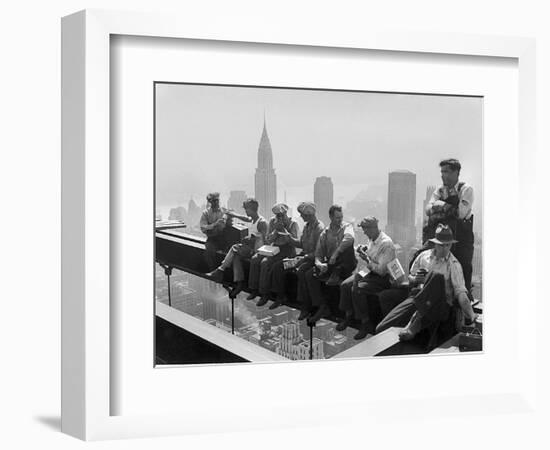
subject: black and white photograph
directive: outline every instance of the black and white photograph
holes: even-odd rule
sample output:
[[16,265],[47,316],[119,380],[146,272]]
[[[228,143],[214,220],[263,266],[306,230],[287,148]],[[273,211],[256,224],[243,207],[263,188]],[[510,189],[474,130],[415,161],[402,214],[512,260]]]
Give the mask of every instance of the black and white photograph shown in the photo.
[[155,365],[294,361],[471,352],[482,351],[483,295],[482,249],[483,245],[483,97],[479,96],[182,83],[156,81],[154,88],[155,263]]

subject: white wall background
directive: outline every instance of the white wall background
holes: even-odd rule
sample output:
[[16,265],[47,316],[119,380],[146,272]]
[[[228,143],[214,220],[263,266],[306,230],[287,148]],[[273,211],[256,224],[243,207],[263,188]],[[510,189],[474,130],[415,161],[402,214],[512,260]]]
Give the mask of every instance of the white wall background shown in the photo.
[[[276,433],[257,432],[244,434],[196,436],[150,440],[107,442],[85,444],[60,433],[60,249],[60,17],[84,8],[178,11],[205,17],[221,16],[238,26],[240,21],[259,20],[299,24],[310,21],[325,22],[327,27],[352,27],[360,30],[386,22],[390,29],[436,31],[453,31],[486,34],[532,36],[538,39],[538,82],[539,174],[540,234],[546,235],[548,215],[544,196],[546,171],[549,166],[550,81],[550,27],[544,1],[492,1],[466,0],[459,2],[423,1],[285,1],[209,1],[197,6],[197,1],[63,1],[43,2],[23,0],[3,4],[0,14],[1,80],[0,186],[2,210],[0,256],[2,314],[0,320],[1,361],[0,404],[1,423],[0,444],[1,448],[80,448],[88,444],[98,448],[150,448],[163,445],[191,448],[274,448],[288,447],[341,448],[373,446],[381,448],[436,448],[420,430],[435,427],[452,427],[448,448],[549,448],[550,437],[545,428],[550,421],[550,415],[524,416],[505,415],[490,417],[457,418],[455,423],[444,421],[425,424],[404,422],[396,432],[394,424],[372,430],[366,423],[364,429],[332,429],[326,423],[315,429],[283,430]],[[541,304],[541,310],[533,316],[540,324],[541,398],[547,410],[550,403],[548,384],[548,335],[542,327],[544,316],[548,316],[548,307]],[[543,275],[543,256],[550,255],[548,237],[539,242],[527,244],[540,246],[538,270]]]

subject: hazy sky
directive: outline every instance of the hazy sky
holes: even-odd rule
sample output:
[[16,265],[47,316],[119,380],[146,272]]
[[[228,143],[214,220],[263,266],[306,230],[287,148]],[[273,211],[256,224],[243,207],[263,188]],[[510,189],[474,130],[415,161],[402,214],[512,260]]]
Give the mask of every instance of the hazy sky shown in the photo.
[[[367,185],[387,184],[388,172],[398,169],[407,169],[417,174],[417,202],[423,200],[426,186],[440,183],[438,161],[450,157],[458,158],[463,166],[461,179],[473,185],[477,199],[481,200],[482,160],[482,98],[373,93],[161,84],[156,90],[156,184],[157,206],[186,204],[191,196],[201,204],[206,192],[217,190],[222,193],[222,203],[230,190],[245,190],[249,196],[254,194],[254,174],[265,112],[268,133],[272,147],[280,201],[285,190],[290,193],[288,202],[313,199],[313,184],[316,177],[324,175],[333,178],[336,199],[342,203],[353,199],[358,190]],[[478,200],[475,210],[481,208]]]

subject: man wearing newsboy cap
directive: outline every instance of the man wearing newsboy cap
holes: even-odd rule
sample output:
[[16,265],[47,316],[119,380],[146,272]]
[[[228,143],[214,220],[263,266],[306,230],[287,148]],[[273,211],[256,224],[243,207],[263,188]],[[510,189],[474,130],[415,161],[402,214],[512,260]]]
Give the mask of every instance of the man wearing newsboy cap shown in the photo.
[[475,314],[468,298],[462,268],[456,257],[450,252],[451,246],[457,242],[454,238],[451,228],[447,225],[439,224],[436,229],[434,238],[429,240],[436,246],[432,249],[426,250],[419,254],[412,265],[409,276],[410,287],[418,287],[410,291],[412,295],[389,312],[376,328],[377,333],[392,327],[405,327],[400,332],[399,336],[400,340],[410,340],[421,330],[436,322],[446,322],[450,315],[451,308],[458,305],[457,311],[462,317],[463,323],[467,325],[475,321]]
[[279,253],[272,256],[266,256],[256,253],[251,259],[248,283],[251,292],[247,299],[252,300],[261,294],[261,299],[257,302],[257,306],[263,306],[269,301],[271,292],[272,270],[273,264],[285,258],[295,256],[295,247],[292,240],[297,239],[299,230],[297,222],[287,215],[289,209],[287,205],[283,203],[277,203],[271,208],[274,215],[269,222],[265,243],[279,248]]
[[[300,321],[309,316],[312,306],[312,302],[306,284],[305,275],[308,270],[314,267],[316,246],[320,236],[324,229],[324,224],[316,217],[316,205],[311,202],[301,202],[297,208],[300,215],[305,224],[301,237],[297,238],[290,237],[291,244],[298,248],[302,248],[302,253],[298,260],[295,270],[298,279],[296,299],[301,306],[301,313],[299,319]],[[276,297],[274,302],[270,305],[269,309],[275,309],[285,302],[286,298],[286,290],[285,281],[287,272],[284,267],[284,259],[274,263],[272,268],[271,289]]]
[[216,252],[219,250],[223,250],[226,244],[224,238],[224,230],[226,226],[226,222],[224,218],[224,214],[220,207],[219,200],[220,194],[217,192],[213,192],[208,194],[206,198],[208,205],[207,209],[202,214],[200,220],[200,229],[207,237],[205,245],[205,257],[209,270],[213,270],[217,266],[216,257]]

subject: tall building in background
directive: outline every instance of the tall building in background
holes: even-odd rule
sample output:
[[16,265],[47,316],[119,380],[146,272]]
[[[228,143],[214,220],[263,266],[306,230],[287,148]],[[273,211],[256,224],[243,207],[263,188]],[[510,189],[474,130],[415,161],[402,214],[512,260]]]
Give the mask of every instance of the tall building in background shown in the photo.
[[314,186],[314,202],[317,208],[317,216],[327,227],[330,222],[328,212],[329,208],[333,205],[334,201],[333,184],[330,177],[323,176],[317,177]]
[[423,208],[422,215],[423,219],[422,224],[423,228],[427,223],[428,217],[426,213],[426,207],[432,196],[435,191],[436,187],[432,185],[426,188],[426,193],[425,198],[423,201]]
[[264,124],[259,146],[258,151],[258,166],[255,173],[255,197],[259,204],[259,213],[267,218],[271,215],[271,208],[277,201],[277,195],[276,175],[273,166],[273,156],[270,142],[267,131],[265,117],[264,118]]
[[239,213],[244,214],[243,202],[246,200],[246,192],[239,190],[230,191],[230,195],[228,201],[228,208],[233,210]]
[[397,170],[389,173],[388,194],[388,221],[386,229],[387,234],[393,239],[394,243],[400,244],[406,254],[409,248],[413,246],[416,242],[415,212],[416,190],[416,174],[406,170]]

